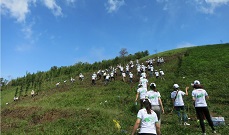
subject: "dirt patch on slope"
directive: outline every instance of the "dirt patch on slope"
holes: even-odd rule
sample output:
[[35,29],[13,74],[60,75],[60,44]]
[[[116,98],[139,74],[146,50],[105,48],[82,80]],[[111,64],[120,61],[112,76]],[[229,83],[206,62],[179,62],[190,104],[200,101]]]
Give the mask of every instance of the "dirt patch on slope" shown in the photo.
[[42,111],[43,108],[39,107],[18,107],[12,110],[10,109],[5,109],[1,111],[1,117],[2,115],[1,123],[1,127],[2,131],[6,131],[10,129],[16,128],[20,128],[22,125],[28,125],[25,127],[28,127],[39,124],[43,124],[45,123],[54,121],[59,119],[62,118],[68,119],[72,117],[74,112],[70,112],[56,109]]

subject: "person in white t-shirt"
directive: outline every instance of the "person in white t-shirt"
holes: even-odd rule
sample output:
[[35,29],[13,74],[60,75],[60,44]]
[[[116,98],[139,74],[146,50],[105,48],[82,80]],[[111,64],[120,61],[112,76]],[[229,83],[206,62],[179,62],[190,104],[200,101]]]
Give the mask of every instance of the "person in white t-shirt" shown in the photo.
[[141,73],[141,76],[146,78],[147,76],[145,71]]
[[164,113],[164,110],[161,98],[160,92],[158,90],[157,92],[156,85],[155,83],[151,83],[150,86],[150,90],[148,91],[147,92],[146,96],[149,100],[151,104],[152,108],[152,109],[157,115],[159,122],[160,124],[161,120],[161,112]]
[[137,65],[137,75],[140,76],[141,76],[141,69],[140,65]]
[[134,135],[140,124],[140,130],[138,134],[141,135],[161,135],[160,126],[159,122],[158,124],[158,119],[156,113],[152,110],[151,109],[151,105],[148,99],[144,99],[143,104],[144,108],[139,110],[137,115],[137,119],[133,128],[132,133],[131,135]]
[[156,69],[155,71],[155,74],[156,78],[159,78],[159,73]]
[[154,69],[153,65],[150,65],[150,75],[152,78]]
[[126,74],[125,72],[122,72],[122,81],[125,82]]
[[165,80],[164,76],[165,74],[163,70],[159,69],[160,77],[162,80]]
[[187,97],[188,93],[188,88],[190,87],[186,87],[185,92],[184,92],[179,89],[179,85],[178,84],[174,84],[173,86],[174,90],[175,91],[171,92],[171,98],[173,103],[173,107],[174,107],[177,113],[180,124],[183,120],[183,124],[185,125],[189,125],[191,124],[187,123],[188,117],[185,111],[184,101],[183,100],[183,96],[186,95]]
[[115,81],[114,71],[113,70],[110,74],[111,80],[110,81],[114,80]]
[[130,71],[129,76],[130,83],[133,83],[133,73],[131,72]]
[[136,96],[135,101],[136,102],[137,102],[139,97],[140,101],[139,99],[140,104],[140,109],[142,109],[143,105],[143,100],[145,99],[147,91],[148,90],[141,85],[143,84],[139,84],[138,87]]
[[201,82],[197,80],[196,79],[192,85],[194,89],[192,92],[192,99],[194,100],[195,104],[195,108],[197,116],[199,119],[200,124],[202,131],[203,135],[206,135],[206,133],[204,121],[204,116],[205,116],[207,120],[209,125],[211,128],[213,133],[216,133],[211,117],[207,106],[206,99],[209,99],[208,93],[203,88],[200,83]]
[[31,96],[34,97],[35,93],[33,89],[31,92]]
[[110,81],[110,74],[107,74],[106,77],[105,81],[105,85],[107,85]]
[[92,75],[91,80],[92,78],[92,85],[95,85],[96,83],[96,76]]
[[97,75],[94,71],[93,76],[95,76],[95,77],[97,81]]
[[79,80],[82,81],[84,80],[84,76],[81,72],[79,75]]
[[104,82],[105,80],[107,75],[106,71],[104,71],[103,76]]
[[141,80],[141,77],[139,83],[141,83],[143,87],[147,89],[148,83],[148,79],[145,78],[147,77],[143,77]]

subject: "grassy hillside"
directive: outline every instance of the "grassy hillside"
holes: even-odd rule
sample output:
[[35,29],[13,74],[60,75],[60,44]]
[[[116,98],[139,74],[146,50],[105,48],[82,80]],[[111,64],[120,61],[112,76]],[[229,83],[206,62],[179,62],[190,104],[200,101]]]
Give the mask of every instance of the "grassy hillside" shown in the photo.
[[[101,135],[130,134],[134,125],[139,107],[134,105],[135,98],[138,82],[138,78],[136,77],[133,84],[126,82],[122,82],[119,75],[117,80],[110,83],[104,87],[102,80],[98,80],[95,86],[91,86],[91,72],[85,74],[85,80],[80,83],[77,79],[75,83],[66,82],[68,83],[59,87],[55,87],[55,82],[64,77],[57,77],[53,82],[48,81],[42,84],[42,90],[38,95],[33,98],[29,96],[24,97],[18,101],[13,102],[14,93],[16,88],[10,86],[5,90],[1,92],[1,134],[52,134]],[[203,84],[210,97],[208,104],[212,116],[224,116],[226,123],[229,119],[228,111],[229,97],[228,91],[229,85],[229,44],[222,45],[212,45],[202,46],[172,50],[149,56],[140,59],[141,63],[149,58],[164,57],[165,63],[159,66],[154,66],[157,70],[162,68],[165,73],[165,80],[157,79],[153,77],[149,78],[149,82],[155,82],[162,96],[165,112],[162,116],[162,123],[161,130],[164,135],[169,135],[172,133],[176,135],[199,135],[202,131],[196,122],[195,113],[191,98],[191,89],[190,87],[189,96],[184,98],[188,114],[191,119],[189,122],[192,126],[180,126],[177,122],[177,117],[175,113],[171,113],[172,106],[170,96],[173,84],[178,83],[183,91],[186,86],[190,86],[190,83],[197,79]],[[221,135],[225,135],[229,133],[229,128],[227,124],[224,126],[216,127],[216,129]],[[122,130],[118,131],[113,120],[118,120]],[[207,133],[211,132],[209,127],[206,125]]]

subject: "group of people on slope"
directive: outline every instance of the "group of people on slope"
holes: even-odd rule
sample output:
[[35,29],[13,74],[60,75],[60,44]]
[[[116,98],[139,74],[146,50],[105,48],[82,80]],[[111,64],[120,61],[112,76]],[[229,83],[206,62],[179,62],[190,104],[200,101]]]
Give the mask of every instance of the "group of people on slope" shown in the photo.
[[[138,97],[139,99],[140,105],[140,109],[137,114],[137,119],[134,126],[132,131],[132,135],[134,135],[139,127],[140,125],[140,129],[138,133],[140,135],[161,135],[160,127],[161,123],[161,113],[164,113],[164,109],[161,98],[160,92],[156,89],[156,84],[151,82],[150,86],[150,90],[147,91],[147,88],[143,87],[140,83],[139,86],[136,96],[135,101],[138,101]],[[212,130],[212,133],[216,133],[208,108],[206,101],[209,98],[207,92],[203,88],[199,81],[197,80],[196,79],[192,85],[193,89],[192,94],[192,99],[193,99],[197,117],[199,120],[203,135],[206,135],[206,133],[204,121],[204,117],[206,118]],[[178,84],[174,84],[173,87],[174,89],[172,93],[171,91],[171,97],[173,104],[173,106],[177,113],[180,122],[185,125],[190,125],[190,124],[186,122],[188,121],[188,117],[186,113],[185,112],[185,108],[183,98],[184,95],[188,95],[188,91],[189,87],[186,87],[184,92],[180,89]]]

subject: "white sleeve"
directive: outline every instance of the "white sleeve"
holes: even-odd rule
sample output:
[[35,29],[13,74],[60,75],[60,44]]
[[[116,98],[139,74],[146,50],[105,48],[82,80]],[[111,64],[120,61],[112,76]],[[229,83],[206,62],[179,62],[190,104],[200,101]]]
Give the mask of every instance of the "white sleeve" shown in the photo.
[[205,96],[208,96],[208,94],[205,90]]
[[140,110],[139,109],[137,116],[137,118],[142,119],[142,115]]
[[192,91],[192,97],[195,97],[195,93],[196,92]]
[[171,93],[171,97],[172,99],[176,96],[174,96],[174,92]]
[[181,95],[185,95],[186,93],[182,91],[181,90]]

